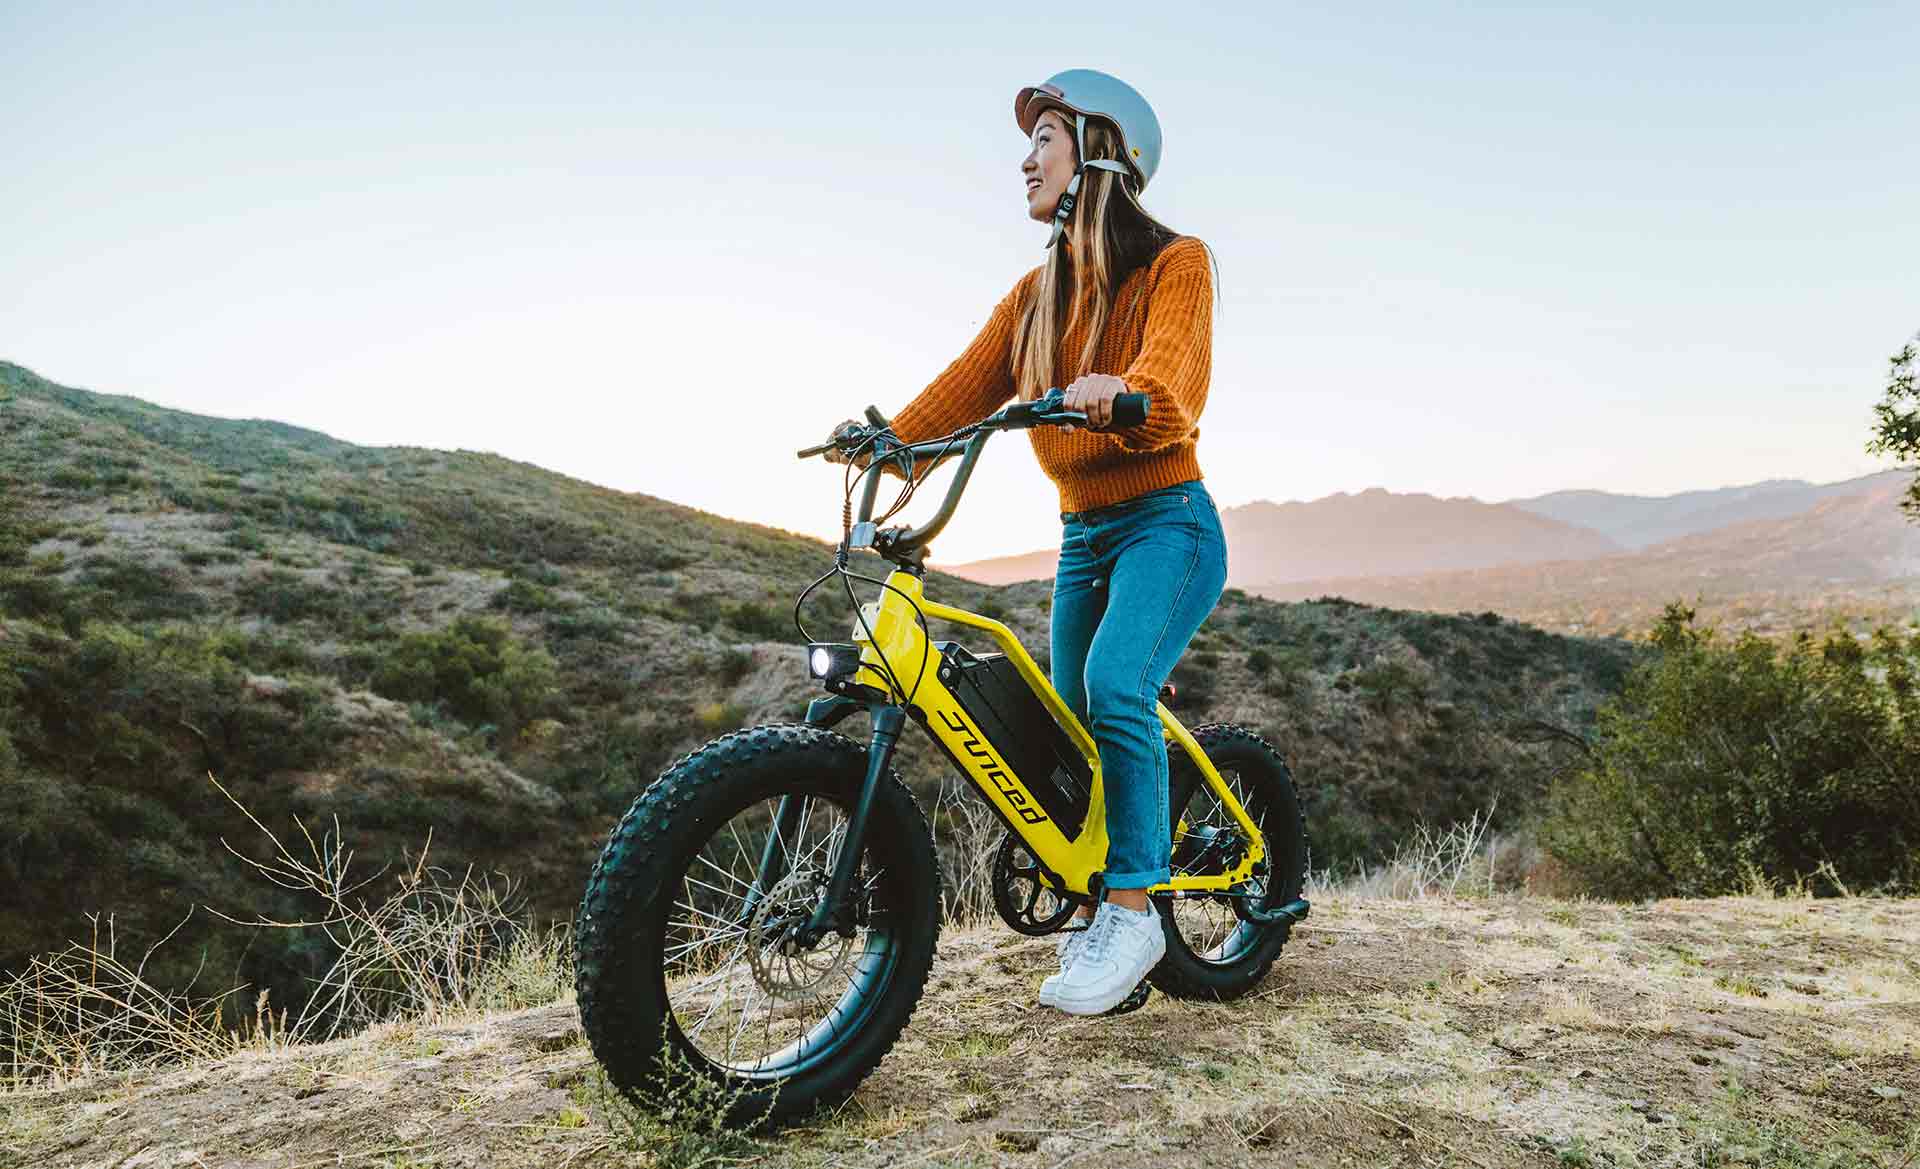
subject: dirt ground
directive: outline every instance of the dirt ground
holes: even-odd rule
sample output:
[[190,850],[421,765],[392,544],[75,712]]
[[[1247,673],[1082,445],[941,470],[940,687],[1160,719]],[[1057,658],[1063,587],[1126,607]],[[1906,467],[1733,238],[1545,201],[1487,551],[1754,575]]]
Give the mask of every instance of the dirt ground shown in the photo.
[[434,1026],[391,1026],[330,1044],[242,1054],[212,1063],[0,1096],[0,1167],[578,1167],[632,1165],[1152,1167],[1172,1165],[1439,1166],[1608,1165],[1920,1167],[1920,901],[1739,899],[1624,906],[1527,898],[1411,902],[1338,898],[1318,904],[1264,985],[1232,1004],[1183,1003],[1157,994],[1143,1011],[1110,1019],[1076,1019],[1033,1004],[1039,981],[1052,968],[1052,943],[995,929],[947,930],[927,995],[902,1041],[847,1104],[804,1125],[749,1140],[638,1118],[606,1093],[570,1003]]

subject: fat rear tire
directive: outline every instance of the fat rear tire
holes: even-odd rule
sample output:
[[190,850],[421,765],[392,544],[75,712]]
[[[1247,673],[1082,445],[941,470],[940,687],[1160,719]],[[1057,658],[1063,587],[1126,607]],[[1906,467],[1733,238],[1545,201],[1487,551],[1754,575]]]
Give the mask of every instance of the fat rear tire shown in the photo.
[[[1156,987],[1175,997],[1219,1001],[1242,996],[1265,978],[1289,937],[1290,923],[1257,924],[1241,920],[1224,900],[1182,902],[1157,898],[1167,942],[1165,955],[1148,976]],[[1304,819],[1289,769],[1279,751],[1258,734],[1233,724],[1204,724],[1192,734],[1214,766],[1232,783],[1237,772],[1240,800],[1263,831],[1269,865],[1264,906],[1283,906],[1299,896],[1304,883],[1308,855]],[[1177,826],[1190,810],[1213,804],[1212,794],[1183,750],[1170,749],[1170,822]],[[1218,929],[1206,930],[1209,915],[1221,919]],[[1179,873],[1180,841],[1175,842],[1175,872]]]

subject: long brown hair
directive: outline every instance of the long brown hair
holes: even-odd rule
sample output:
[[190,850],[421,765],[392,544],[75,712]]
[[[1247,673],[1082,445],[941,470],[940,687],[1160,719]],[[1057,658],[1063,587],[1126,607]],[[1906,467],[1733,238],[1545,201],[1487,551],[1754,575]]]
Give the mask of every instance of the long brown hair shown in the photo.
[[[1115,293],[1128,274],[1150,261],[1179,234],[1154,218],[1138,202],[1136,176],[1087,167],[1063,237],[1051,250],[1017,328],[1011,355],[1011,372],[1021,400],[1030,402],[1055,384],[1055,360],[1061,338],[1074,330],[1086,316],[1087,340],[1070,373],[1063,375],[1060,384],[1089,372],[1099,343],[1113,310]],[[1089,159],[1119,159],[1121,137],[1105,119],[1089,118],[1085,128],[1086,151]]]

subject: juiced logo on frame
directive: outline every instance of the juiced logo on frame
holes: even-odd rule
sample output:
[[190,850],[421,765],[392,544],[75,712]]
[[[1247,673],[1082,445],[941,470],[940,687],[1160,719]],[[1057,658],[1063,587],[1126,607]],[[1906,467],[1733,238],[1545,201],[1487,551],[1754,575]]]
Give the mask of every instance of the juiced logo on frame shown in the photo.
[[981,760],[986,769],[985,776],[1004,796],[1025,823],[1035,824],[1047,821],[1048,817],[1028,799],[1028,795],[1005,771],[1000,763],[981,741],[977,733],[956,713],[941,710],[940,716],[948,729],[967,736],[963,744],[969,755]]

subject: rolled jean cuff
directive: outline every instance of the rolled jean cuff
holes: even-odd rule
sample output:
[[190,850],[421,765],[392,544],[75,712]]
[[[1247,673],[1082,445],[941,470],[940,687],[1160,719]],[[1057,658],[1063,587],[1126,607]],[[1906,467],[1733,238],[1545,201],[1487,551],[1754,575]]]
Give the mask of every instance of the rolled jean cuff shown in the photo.
[[1132,873],[1103,873],[1102,884],[1105,889],[1122,889],[1127,890],[1144,889],[1156,884],[1167,883],[1170,879],[1170,870],[1167,866],[1159,869]]

